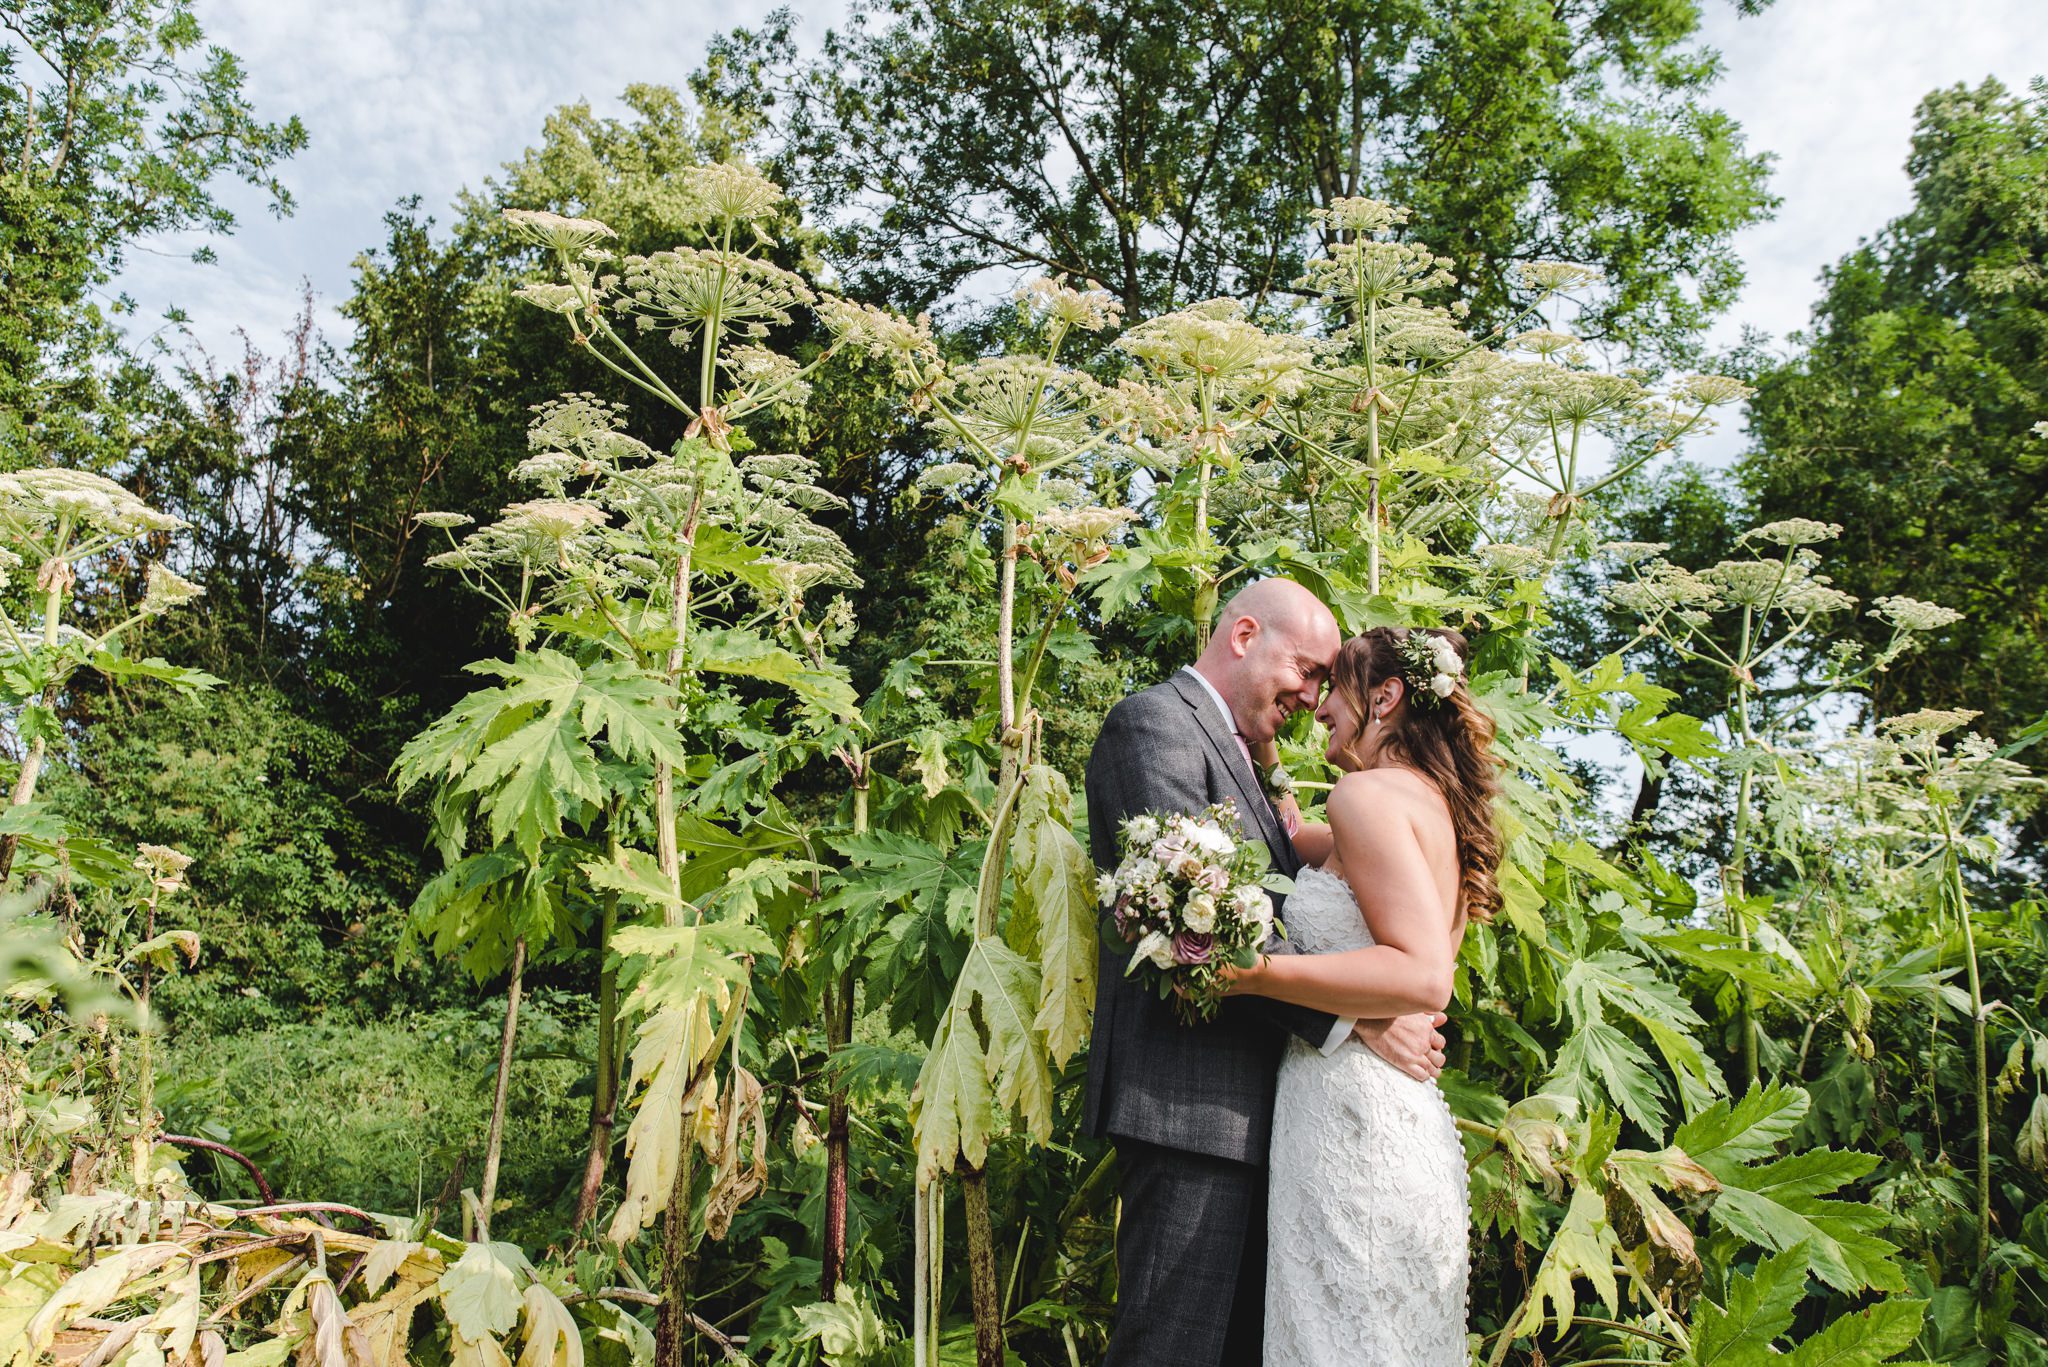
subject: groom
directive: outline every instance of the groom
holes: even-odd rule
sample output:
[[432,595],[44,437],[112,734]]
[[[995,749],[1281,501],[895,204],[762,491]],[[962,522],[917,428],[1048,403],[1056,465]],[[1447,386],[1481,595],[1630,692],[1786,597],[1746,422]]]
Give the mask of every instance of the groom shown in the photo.
[[[1187,1026],[1142,981],[1124,976],[1128,951],[1104,946],[1101,956],[1084,1117],[1085,1134],[1110,1137],[1117,1153],[1121,1212],[1117,1236],[1119,1300],[1105,1367],[1256,1367],[1262,1354],[1266,1249],[1266,1157],[1279,1062],[1288,1031],[1328,1054],[1354,1034],[1404,1071],[1433,1076],[1443,1043],[1429,1015],[1362,1024],[1260,998],[1232,997],[1213,1022]],[[1246,833],[1266,840],[1276,872],[1292,877],[1302,865],[1285,821],[1265,795],[1249,749],[1270,741],[1294,711],[1315,709],[1340,645],[1339,627],[1329,609],[1297,582],[1267,578],[1240,591],[1224,609],[1202,657],[1160,684],[1122,700],[1106,717],[1088,764],[1085,795],[1092,857],[1104,872],[1118,865],[1117,837],[1123,820],[1142,813],[1195,812],[1227,798],[1234,799]]]

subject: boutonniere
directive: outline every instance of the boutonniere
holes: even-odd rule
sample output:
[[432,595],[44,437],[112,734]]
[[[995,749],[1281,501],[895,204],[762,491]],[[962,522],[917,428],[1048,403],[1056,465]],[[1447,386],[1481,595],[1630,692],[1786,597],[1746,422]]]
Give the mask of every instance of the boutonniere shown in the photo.
[[1276,763],[1263,769],[1261,775],[1263,786],[1267,796],[1276,806],[1295,793],[1295,780],[1283,764]]

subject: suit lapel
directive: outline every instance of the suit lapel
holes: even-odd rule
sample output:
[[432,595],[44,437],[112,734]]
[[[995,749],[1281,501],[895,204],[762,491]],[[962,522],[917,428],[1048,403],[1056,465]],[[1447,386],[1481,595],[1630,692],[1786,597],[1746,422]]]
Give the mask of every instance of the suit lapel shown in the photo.
[[1292,846],[1246,754],[1222,718],[1215,703],[1198,681],[1188,678],[1184,670],[1177,670],[1171,678],[1174,688],[1190,708],[1199,729],[1233,781],[1239,809],[1259,833],[1274,855],[1274,867],[1284,872],[1284,865],[1291,862]]

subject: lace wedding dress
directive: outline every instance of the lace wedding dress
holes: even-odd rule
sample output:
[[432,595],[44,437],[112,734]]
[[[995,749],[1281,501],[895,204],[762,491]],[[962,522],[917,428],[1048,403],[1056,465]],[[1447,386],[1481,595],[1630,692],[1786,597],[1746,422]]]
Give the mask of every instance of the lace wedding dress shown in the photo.
[[[1466,1172],[1462,1147],[1448,1107],[1437,1087],[1403,1073],[1353,1039],[1327,1058],[1299,1040],[1291,1041],[1280,1070],[1269,1162],[1269,1240],[1264,1358],[1266,1367],[1460,1367],[1467,1362],[1466,1324],[1468,1257]],[[1285,905],[1288,936],[1303,953],[1324,953],[1366,947],[1375,943],[1347,882],[1320,869],[1305,868]]]

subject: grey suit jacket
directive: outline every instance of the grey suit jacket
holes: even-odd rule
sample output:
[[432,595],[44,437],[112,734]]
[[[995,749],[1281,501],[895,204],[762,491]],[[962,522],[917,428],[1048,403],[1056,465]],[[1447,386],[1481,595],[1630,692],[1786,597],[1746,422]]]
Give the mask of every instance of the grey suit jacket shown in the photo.
[[[1083,1124],[1086,1135],[1126,1137],[1168,1147],[1261,1165],[1265,1164],[1279,1061],[1288,1030],[1319,1047],[1336,1024],[1333,1016],[1252,997],[1229,999],[1212,1022],[1189,1026],[1141,978],[1124,976],[1130,953],[1107,936],[1100,957]],[[1272,853],[1272,869],[1291,877],[1301,868],[1300,858],[1238,744],[1200,683],[1178,670],[1169,680],[1121,701],[1109,712],[1089,760],[1085,785],[1091,854],[1098,868],[1108,872],[1117,866],[1120,823],[1140,813],[1193,812],[1232,797],[1248,834],[1263,837]]]

